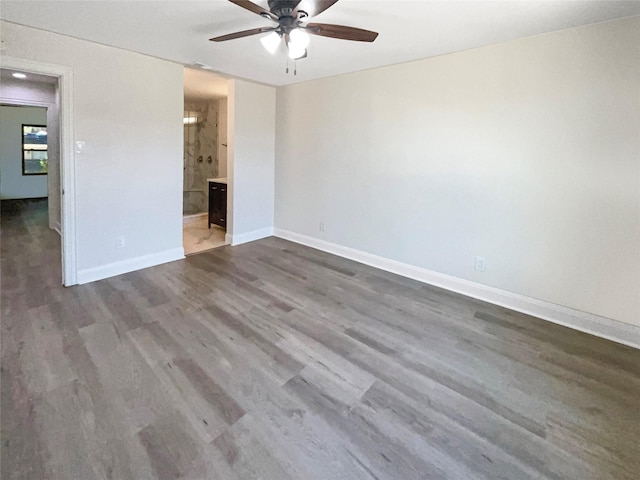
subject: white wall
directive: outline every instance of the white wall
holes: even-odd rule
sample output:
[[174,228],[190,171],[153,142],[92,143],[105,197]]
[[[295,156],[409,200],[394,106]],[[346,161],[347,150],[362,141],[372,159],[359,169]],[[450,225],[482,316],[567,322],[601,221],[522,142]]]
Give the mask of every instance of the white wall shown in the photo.
[[47,125],[47,108],[38,107],[0,106],[0,199],[40,198],[47,197],[47,175],[22,175],[22,124]]
[[[75,156],[76,176],[77,261],[80,281],[86,281],[181,257],[182,253],[182,153],[183,66],[177,64],[64,36],[3,22],[2,35],[6,48],[4,55],[73,68],[74,83],[73,104],[75,139],[86,141],[85,153]],[[116,249],[116,239],[121,236],[125,238],[125,248]]]
[[232,236],[232,244],[237,244],[271,235],[273,230],[274,205],[275,107],[276,93],[275,88],[233,79],[229,84],[228,111],[228,144],[229,210],[233,214],[229,216],[228,231]]
[[[587,26],[415,62],[279,88],[277,96],[277,123],[275,227],[312,237],[519,294],[640,326],[640,17],[611,22]],[[475,256],[487,257],[486,272],[474,271]],[[319,232],[319,221],[326,221],[327,232]]]

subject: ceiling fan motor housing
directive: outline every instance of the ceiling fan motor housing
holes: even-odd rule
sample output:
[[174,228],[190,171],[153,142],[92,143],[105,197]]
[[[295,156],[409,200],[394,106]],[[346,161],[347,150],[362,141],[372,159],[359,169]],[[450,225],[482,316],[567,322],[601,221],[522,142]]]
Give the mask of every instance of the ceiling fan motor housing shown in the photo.
[[292,14],[293,11],[300,2],[299,0],[268,0],[269,10],[274,14],[279,17],[281,21],[286,19],[288,17],[295,20]]

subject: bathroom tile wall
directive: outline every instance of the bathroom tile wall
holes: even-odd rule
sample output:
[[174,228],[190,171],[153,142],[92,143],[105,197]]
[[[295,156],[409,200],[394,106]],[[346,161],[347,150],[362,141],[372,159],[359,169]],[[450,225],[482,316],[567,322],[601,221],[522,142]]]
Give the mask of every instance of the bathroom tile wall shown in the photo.
[[197,118],[193,123],[185,123],[184,128],[184,191],[183,214],[188,215],[205,212],[208,210],[207,178],[218,176],[218,132],[219,100],[210,102],[185,102],[184,118]]

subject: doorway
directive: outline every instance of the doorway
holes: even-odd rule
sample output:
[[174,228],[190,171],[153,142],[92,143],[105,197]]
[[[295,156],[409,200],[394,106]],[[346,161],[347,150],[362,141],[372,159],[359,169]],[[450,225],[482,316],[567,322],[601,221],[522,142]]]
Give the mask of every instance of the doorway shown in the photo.
[[[56,142],[55,150],[58,154],[57,162],[48,164],[48,206],[56,204],[57,208],[49,219],[49,226],[60,233],[61,243],[62,285],[69,286],[77,284],[76,239],[75,204],[75,169],[73,153],[73,70],[67,67],[7,56],[3,56],[2,68],[12,73],[21,73],[29,77],[41,76],[54,78],[56,82],[57,92],[55,108],[46,102],[25,98],[15,100],[4,88],[0,93],[0,103],[36,106],[47,106],[47,122],[57,126],[57,132],[48,131],[49,142]],[[58,170],[53,174],[54,166]]]
[[[0,196],[3,212],[11,216],[18,215],[26,221],[31,221],[39,227],[48,227],[62,236],[61,224],[60,151],[60,133],[59,86],[58,77],[32,73],[26,73],[17,69],[1,68],[0,73],[0,122],[2,126],[0,133]],[[63,254],[59,249],[56,254],[61,259]]]
[[[213,73],[185,67],[184,76],[184,138],[183,173],[183,244],[186,256],[226,245],[227,141],[227,79]],[[220,195],[226,195],[223,200]]]

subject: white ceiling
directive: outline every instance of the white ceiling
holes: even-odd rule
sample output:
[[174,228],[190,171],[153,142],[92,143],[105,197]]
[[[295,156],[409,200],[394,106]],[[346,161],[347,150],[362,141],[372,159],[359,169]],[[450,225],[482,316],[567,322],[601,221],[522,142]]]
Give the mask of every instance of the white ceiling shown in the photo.
[[[233,32],[273,24],[268,21],[225,0],[189,1],[133,1],[87,0],[44,1],[2,0],[0,18],[13,22],[142,53],[188,65],[194,62],[205,63],[230,76],[248,79],[272,85],[282,85],[414,60],[506,41],[523,37],[640,14],[640,1],[557,1],[553,0],[469,1],[343,0],[313,19],[325,23],[335,23],[377,31],[381,34],[373,44],[345,41],[313,36],[308,58],[298,62],[297,76],[285,73],[286,56],[271,56],[260,46],[259,35],[220,43],[209,42],[208,38]],[[266,7],[267,0],[255,0],[259,4]]]

